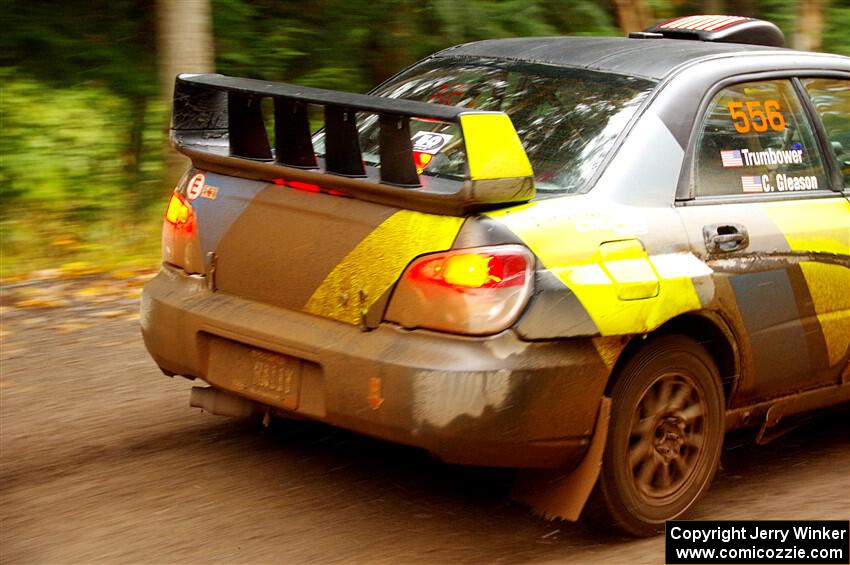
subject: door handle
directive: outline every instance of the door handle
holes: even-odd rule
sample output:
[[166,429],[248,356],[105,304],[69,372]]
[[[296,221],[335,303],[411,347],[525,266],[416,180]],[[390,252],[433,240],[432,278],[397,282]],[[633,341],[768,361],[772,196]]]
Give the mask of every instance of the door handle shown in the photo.
[[746,228],[742,225],[738,224],[711,224],[703,227],[703,235],[707,251],[710,253],[726,253],[743,250],[749,245],[749,239]]

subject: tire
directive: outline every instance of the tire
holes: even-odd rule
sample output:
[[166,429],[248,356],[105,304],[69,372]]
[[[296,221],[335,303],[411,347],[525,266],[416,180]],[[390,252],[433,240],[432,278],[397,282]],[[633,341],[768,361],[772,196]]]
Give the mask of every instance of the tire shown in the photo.
[[671,335],[653,339],[634,354],[619,372],[611,390],[612,410],[608,436],[597,491],[597,504],[607,516],[607,522],[632,535],[647,536],[663,532],[666,520],[678,518],[691,509],[710,484],[716,471],[721,453],[725,428],[725,401],[718,370],[710,355],[695,341],[687,337]]

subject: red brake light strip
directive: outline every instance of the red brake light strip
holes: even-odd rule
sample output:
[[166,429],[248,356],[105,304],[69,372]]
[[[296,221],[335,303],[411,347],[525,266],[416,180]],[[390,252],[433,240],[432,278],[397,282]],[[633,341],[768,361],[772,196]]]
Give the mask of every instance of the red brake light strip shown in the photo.
[[338,190],[321,186],[316,184],[299,181],[282,179],[283,178],[275,178],[271,181],[278,186],[286,186],[297,190],[314,193],[323,193],[335,196],[346,196],[345,193]]

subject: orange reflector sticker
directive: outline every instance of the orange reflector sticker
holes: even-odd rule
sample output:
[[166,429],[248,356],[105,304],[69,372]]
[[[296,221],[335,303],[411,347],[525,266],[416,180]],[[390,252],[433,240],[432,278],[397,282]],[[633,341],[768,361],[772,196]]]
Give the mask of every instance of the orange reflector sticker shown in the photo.
[[370,377],[369,382],[369,388],[367,396],[367,399],[372,410],[377,410],[383,404],[384,400],[382,396],[382,380],[378,377]]

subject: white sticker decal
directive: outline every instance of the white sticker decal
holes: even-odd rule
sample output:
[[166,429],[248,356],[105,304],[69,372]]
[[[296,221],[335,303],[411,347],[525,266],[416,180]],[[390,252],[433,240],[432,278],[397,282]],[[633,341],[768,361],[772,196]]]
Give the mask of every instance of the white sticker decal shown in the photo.
[[802,148],[793,148],[789,150],[776,150],[769,148],[764,151],[750,151],[746,149],[741,150],[741,155],[746,166],[762,166],[792,164],[803,164],[803,152]]
[[776,189],[781,192],[790,191],[798,191],[815,190],[819,189],[818,180],[816,176],[808,175],[793,176],[780,173],[775,177],[776,185]]
[[205,186],[205,177],[203,173],[197,173],[189,182],[187,188],[187,196],[190,200],[194,200],[200,196]]
[[413,146],[413,150],[421,153],[436,154],[455,136],[448,134],[438,133],[423,131],[419,131],[411,139]]
[[744,193],[773,192],[805,191],[812,190],[818,190],[819,186],[818,177],[811,175],[803,175],[793,176],[782,173],[778,173],[772,178],[767,173],[760,176],[745,176],[741,177],[742,187]]
[[773,166],[789,164],[803,164],[803,149],[796,143],[790,150],[777,150],[770,148],[763,151],[751,151],[747,149],[739,150],[720,150],[721,161],[724,168],[730,168],[758,166]]

